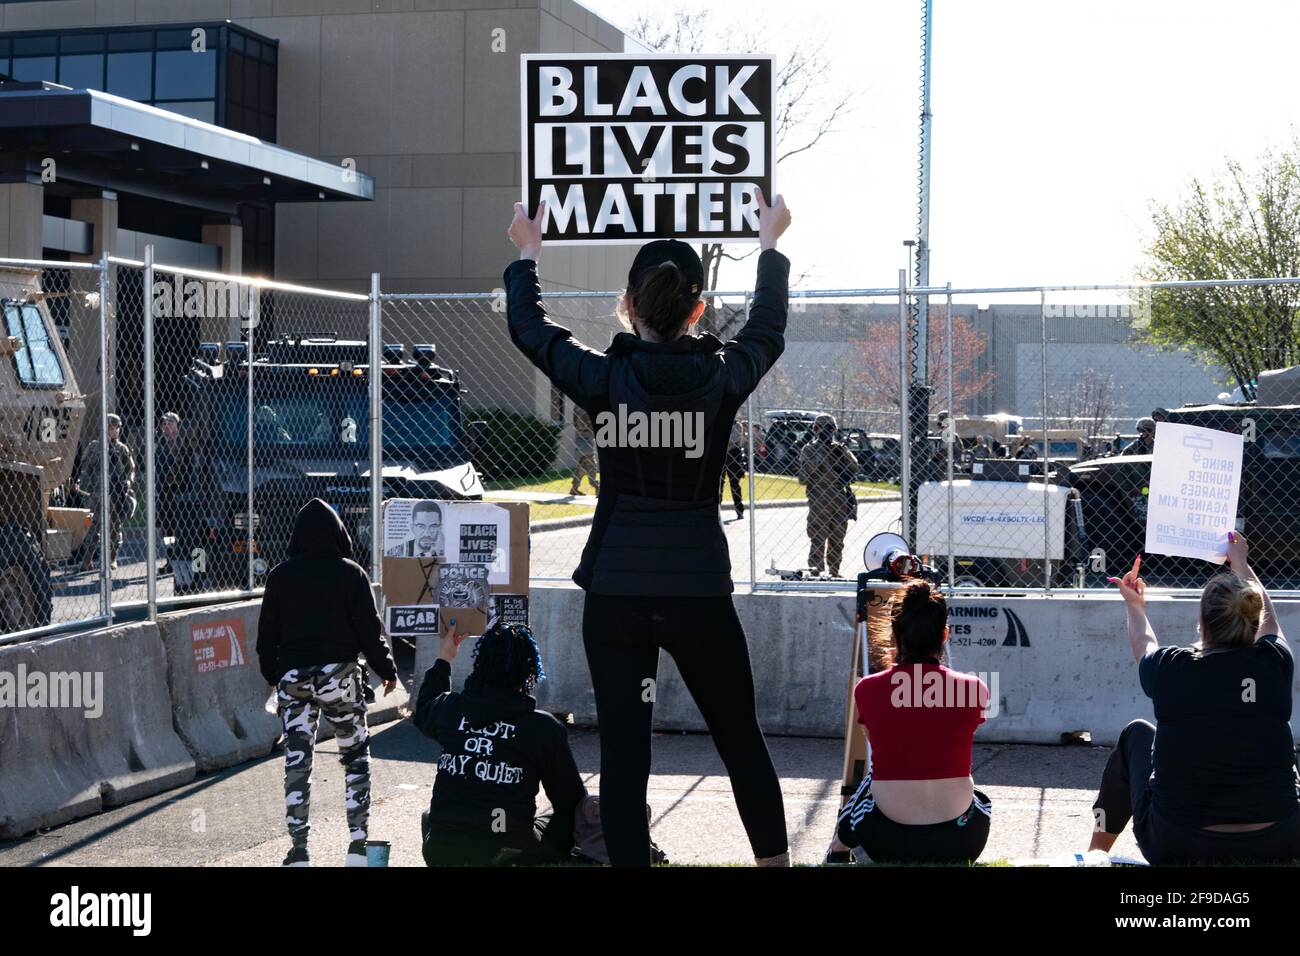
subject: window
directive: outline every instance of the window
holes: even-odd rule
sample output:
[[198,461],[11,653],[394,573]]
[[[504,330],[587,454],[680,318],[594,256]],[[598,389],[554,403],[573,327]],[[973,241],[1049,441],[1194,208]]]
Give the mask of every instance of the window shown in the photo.
[[54,56],[46,57],[22,57],[14,59],[12,74],[15,80],[32,82],[41,81],[55,82],[57,61]]
[[104,83],[104,58],[102,54],[65,54],[60,57],[58,82],[75,89],[91,89],[102,90]]
[[195,52],[187,50],[159,50],[156,55],[155,84],[155,96],[161,99],[210,99],[215,97],[215,77],[216,55],[214,51]]
[[107,92],[125,98],[140,101],[149,101],[152,97],[152,52],[117,52],[109,54],[107,68]]
[[4,307],[7,330],[10,336],[18,339],[20,347],[13,357],[20,381],[25,386],[45,386],[60,387],[65,384],[64,374],[57,355],[51,346],[43,319],[36,305],[32,303],[10,303]]

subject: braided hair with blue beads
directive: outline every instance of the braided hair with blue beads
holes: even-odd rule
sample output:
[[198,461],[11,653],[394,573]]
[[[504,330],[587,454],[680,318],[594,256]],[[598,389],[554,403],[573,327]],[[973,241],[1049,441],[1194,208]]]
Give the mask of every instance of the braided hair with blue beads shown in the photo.
[[510,623],[496,623],[479,638],[473,651],[474,663],[469,682],[509,692],[530,693],[545,677],[541,655],[531,629],[526,624]]

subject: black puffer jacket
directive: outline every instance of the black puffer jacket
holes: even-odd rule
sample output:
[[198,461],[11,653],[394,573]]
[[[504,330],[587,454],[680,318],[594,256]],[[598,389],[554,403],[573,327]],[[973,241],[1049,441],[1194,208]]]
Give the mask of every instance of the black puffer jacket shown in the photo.
[[353,559],[351,538],[335,511],[319,499],[312,499],[298,511],[289,545],[289,558],[272,569],[267,580],[260,614],[257,650],[261,672],[269,684],[276,684],[289,669],[356,660],[359,653],[364,654],[368,664],[384,680],[396,679],[396,670],[390,650],[382,638],[382,627],[366,572]]
[[[570,331],[546,318],[534,260],[518,260],[506,268],[507,316],[511,340],[566,396],[591,414],[596,430],[601,484],[591,532],[573,581],[593,593],[636,595],[697,596],[729,594],[733,589],[728,548],[719,517],[718,492],[730,434],[738,409],[783,352],[787,309],[789,261],[775,249],[762,252],[747,324],[726,344],[709,333],[653,344],[630,333],[619,333],[604,353],[575,342]],[[627,428],[623,444],[610,443],[621,422],[649,421],[659,412],[677,413],[679,447],[630,447],[637,435]]]

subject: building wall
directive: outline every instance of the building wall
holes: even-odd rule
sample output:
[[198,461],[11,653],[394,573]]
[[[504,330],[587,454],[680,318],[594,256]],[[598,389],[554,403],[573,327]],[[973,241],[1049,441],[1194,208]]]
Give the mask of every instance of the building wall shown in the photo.
[[[1070,411],[1070,397],[1105,386],[1108,391],[1107,405],[1123,431],[1131,432],[1137,418],[1149,415],[1154,408],[1212,401],[1225,388],[1223,370],[1206,366],[1189,352],[1162,351],[1135,344],[1131,322],[1103,306],[1076,308],[1079,317],[1047,319],[1048,417],[1059,417]],[[761,409],[800,407],[835,408],[863,414],[872,403],[855,399],[854,381],[869,373],[897,381],[897,305],[888,303],[810,303],[790,319],[787,348],[776,368],[755,395]],[[953,303],[953,316],[966,322],[982,342],[984,351],[968,363],[976,375],[991,373],[990,386],[962,411],[984,414],[1002,412],[1033,418],[1042,415],[1042,320],[1039,304],[998,304],[982,308],[970,303]],[[876,429],[883,420],[895,431],[897,423],[888,416],[849,414],[850,423]],[[931,336],[939,349],[946,331],[941,317],[931,321]],[[942,394],[935,399],[935,409],[945,406]],[[959,356],[955,363],[958,371],[967,366]]]
[[[277,210],[277,278],[358,291],[368,290],[370,273],[381,272],[390,291],[488,291],[496,287],[512,249],[504,233],[520,189],[518,55],[527,52],[624,51],[623,33],[570,0],[69,0],[0,5],[0,31],[229,19],[280,42],[279,143],[287,148],[341,163],[348,159],[377,179],[374,203],[282,205]],[[619,288],[632,252],[618,247],[584,251],[548,250],[546,281],[554,288]]]
[[[279,42],[278,143],[289,149],[342,164],[347,161],[376,179],[376,200],[365,203],[280,204],[276,216],[276,279],[351,291],[369,291],[371,273],[379,272],[388,292],[490,292],[501,287],[501,273],[516,252],[506,236],[514,202],[520,198],[519,54],[529,52],[624,51],[624,34],[571,0],[66,0],[0,5],[0,31],[227,19]],[[464,377],[476,404],[515,408],[550,417],[550,391],[505,339],[500,314],[482,307],[467,309],[488,325],[478,333],[482,368],[464,368]],[[547,289],[621,289],[634,248],[546,249],[541,268]],[[446,340],[452,326],[435,309],[425,309],[408,319],[412,340]]]

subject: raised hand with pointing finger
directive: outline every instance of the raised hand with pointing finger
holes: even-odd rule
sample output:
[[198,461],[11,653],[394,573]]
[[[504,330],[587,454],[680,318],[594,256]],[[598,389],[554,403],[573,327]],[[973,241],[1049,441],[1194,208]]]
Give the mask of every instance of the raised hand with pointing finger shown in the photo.
[[1145,593],[1145,582],[1139,577],[1140,571],[1141,556],[1139,553],[1135,558],[1132,569],[1121,578],[1109,577],[1108,582],[1118,585],[1126,605],[1140,607],[1144,607]]

